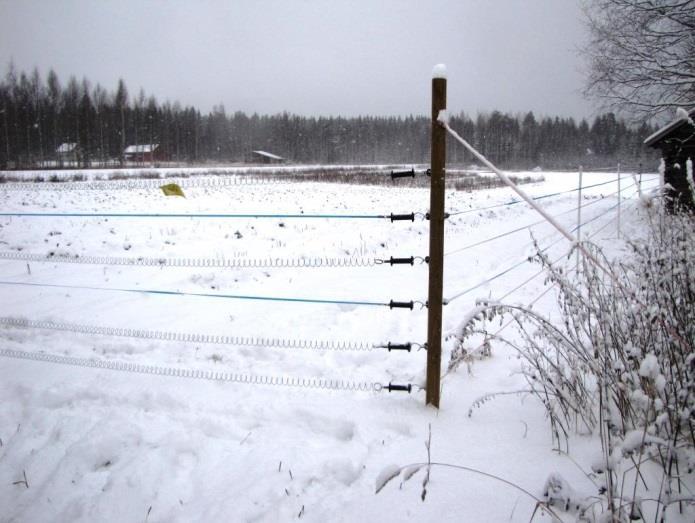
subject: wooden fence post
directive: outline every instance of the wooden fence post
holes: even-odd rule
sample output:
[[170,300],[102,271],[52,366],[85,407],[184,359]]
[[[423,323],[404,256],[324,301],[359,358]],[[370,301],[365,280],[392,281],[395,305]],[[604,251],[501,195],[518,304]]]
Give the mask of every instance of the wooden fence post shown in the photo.
[[617,237],[620,238],[621,236],[621,202],[622,198],[621,189],[621,165],[618,161],[617,168],[617,174],[618,196],[617,219]]
[[440,400],[440,390],[443,290],[444,220],[446,136],[446,130],[437,120],[441,110],[446,110],[446,95],[447,83],[445,66],[441,64],[434,67],[432,82],[431,162],[430,209],[429,283],[428,300],[428,324],[427,349],[426,404],[439,408]]

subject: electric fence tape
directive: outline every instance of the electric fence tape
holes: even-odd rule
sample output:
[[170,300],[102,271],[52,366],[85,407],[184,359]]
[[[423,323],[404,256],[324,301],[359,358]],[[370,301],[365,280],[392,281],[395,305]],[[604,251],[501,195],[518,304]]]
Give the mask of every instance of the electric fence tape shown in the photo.
[[413,307],[413,302],[379,302],[323,299],[288,297],[280,297],[249,295],[218,294],[160,290],[118,288],[74,285],[8,281],[0,281],[0,285],[64,289],[133,293],[157,295],[197,297],[260,301],[271,301],[297,303],[328,304],[345,305],[380,306],[392,308],[406,308],[404,304],[408,303],[411,311]]

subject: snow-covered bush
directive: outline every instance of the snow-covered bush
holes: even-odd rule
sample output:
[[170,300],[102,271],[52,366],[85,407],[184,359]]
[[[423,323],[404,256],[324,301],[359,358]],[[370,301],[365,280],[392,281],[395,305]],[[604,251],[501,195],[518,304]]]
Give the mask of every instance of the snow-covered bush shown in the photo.
[[571,431],[599,432],[602,454],[592,465],[592,475],[602,496],[594,505],[588,504],[586,510],[596,510],[618,520],[634,518],[641,514],[640,493],[655,502],[655,514],[662,514],[673,503],[693,503],[693,494],[688,489],[694,483],[695,449],[695,256],[694,218],[685,215],[669,216],[656,212],[650,216],[649,232],[646,239],[629,243],[631,253],[616,263],[606,259],[596,246],[586,245],[601,266],[585,258],[577,275],[551,263],[544,253],[536,256],[546,270],[547,278],[557,288],[562,320],[554,323],[532,310],[498,303],[480,307],[470,321],[463,322],[456,332],[457,344],[448,367],[453,369],[471,355],[465,348],[470,335],[481,332],[475,320],[510,313],[518,327],[521,339],[498,338],[516,349],[524,362],[524,375],[532,392],[541,400],[549,415],[553,435],[559,447],[566,446]]

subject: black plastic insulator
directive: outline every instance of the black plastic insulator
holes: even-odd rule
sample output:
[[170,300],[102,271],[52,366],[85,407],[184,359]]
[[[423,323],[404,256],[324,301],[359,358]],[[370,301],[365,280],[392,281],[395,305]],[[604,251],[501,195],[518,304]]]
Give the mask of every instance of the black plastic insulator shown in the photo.
[[431,177],[431,168],[428,168],[425,172],[425,174],[429,177]]
[[414,302],[413,301],[405,302],[398,302],[391,300],[389,304],[390,309],[397,308],[406,308],[412,310],[414,306]]
[[410,177],[415,177],[415,173],[414,168],[413,169],[404,171],[391,171],[391,175],[392,179]]
[[414,222],[415,215],[414,213],[406,214],[395,214],[391,213],[390,218],[391,222],[398,221],[412,221]]
[[[430,213],[428,212],[425,214],[425,218],[426,220],[430,220]],[[447,219],[451,216],[450,215],[449,213],[444,213],[443,217],[445,218],[443,219]]]
[[397,344],[393,344],[389,342],[387,346],[389,352],[393,350],[405,350],[409,352],[410,352],[412,347],[411,343]]
[[412,257],[406,258],[398,258],[390,257],[389,261],[390,265],[401,264],[407,264],[414,265],[414,257],[410,256]]
[[401,385],[389,383],[387,387],[386,387],[389,392],[396,391],[402,391],[406,392],[411,393],[412,387],[411,383],[406,385]]

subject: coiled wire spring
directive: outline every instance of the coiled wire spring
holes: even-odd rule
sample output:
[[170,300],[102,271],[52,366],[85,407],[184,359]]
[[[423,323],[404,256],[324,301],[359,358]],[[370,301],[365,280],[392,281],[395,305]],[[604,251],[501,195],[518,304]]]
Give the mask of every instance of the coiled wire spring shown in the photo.
[[381,344],[372,344],[367,342],[345,341],[311,340],[215,335],[119,328],[66,323],[62,322],[40,321],[9,317],[0,317],[0,325],[6,327],[29,328],[64,331],[82,334],[99,335],[192,343],[214,344],[221,345],[264,347],[282,349],[298,349],[349,352],[363,352],[375,350],[381,348]]
[[295,173],[293,178],[289,177],[283,178],[279,177],[264,177],[252,175],[240,175],[205,177],[137,179],[53,182],[9,182],[0,184],[0,190],[33,191],[44,191],[48,190],[55,191],[95,190],[103,191],[118,190],[147,190],[158,189],[164,185],[175,183],[183,189],[194,188],[216,188],[236,186],[264,185],[290,183],[298,181],[296,177],[301,177],[301,173]]
[[384,386],[379,383],[359,382],[318,378],[302,378],[278,376],[256,375],[196,369],[174,368],[98,359],[91,359],[51,354],[20,351],[8,349],[0,349],[0,356],[4,357],[42,362],[109,370],[183,378],[228,382],[257,385],[277,386],[358,392],[380,392]]
[[369,267],[384,264],[384,260],[374,258],[360,257],[263,258],[176,258],[154,257],[126,257],[54,254],[42,254],[13,251],[2,251],[0,255],[0,259],[33,262],[48,262],[124,266],[184,267],[209,268],[328,268]]

